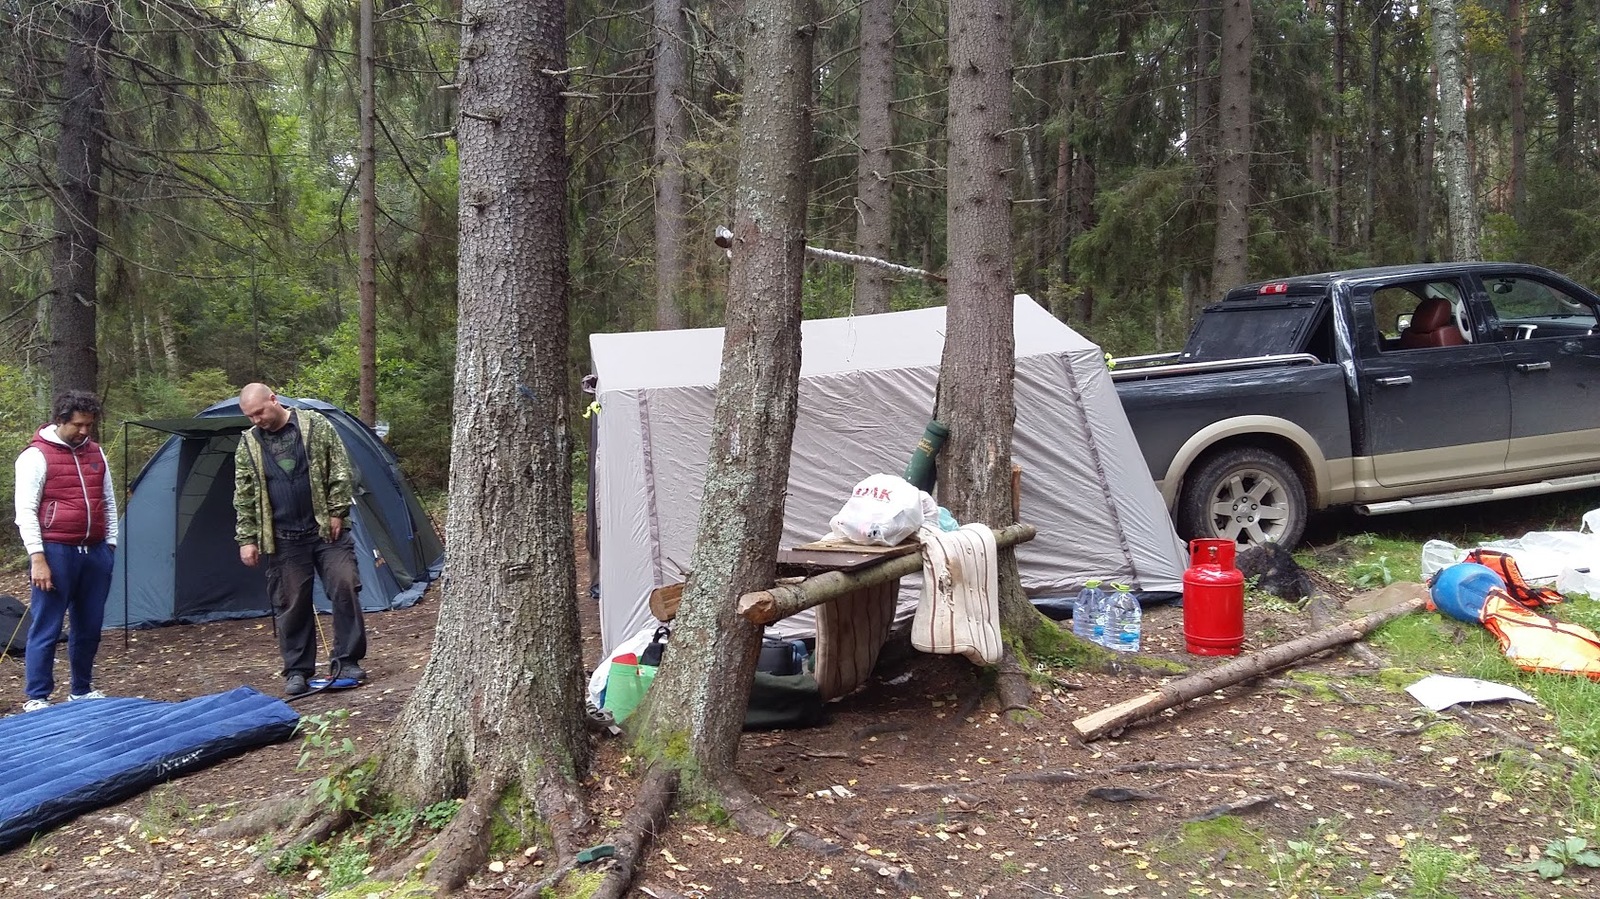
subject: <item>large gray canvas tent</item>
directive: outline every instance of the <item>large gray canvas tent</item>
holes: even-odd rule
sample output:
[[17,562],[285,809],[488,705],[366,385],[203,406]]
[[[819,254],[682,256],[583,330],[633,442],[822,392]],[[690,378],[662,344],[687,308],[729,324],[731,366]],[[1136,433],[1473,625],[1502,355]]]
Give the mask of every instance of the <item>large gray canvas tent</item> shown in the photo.
[[[270,613],[262,567],[244,567],[234,540],[234,452],[241,433],[251,425],[234,399],[215,404],[193,418],[128,423],[172,435],[133,481],[123,515],[112,588],[105,615],[105,627],[142,627],[264,615]],[[373,611],[410,606],[443,571],[444,548],[391,451],[371,429],[341,409],[318,400],[280,398],[287,407],[318,410],[334,425],[350,456],[356,482],[350,525],[356,546],[363,609]],[[318,609],[329,608],[319,581],[314,592]]]
[[[1015,299],[1016,415],[1013,459],[1023,467],[1021,519],[1038,527],[1039,537],[1019,548],[1018,558],[1025,589],[1036,598],[1072,595],[1090,578],[1115,579],[1147,592],[1181,592],[1184,550],[1135,440],[1105,365],[1102,351],[1024,295]],[[689,565],[698,521],[723,336],[721,328],[591,335],[599,405],[591,484],[591,540],[597,547],[602,629],[607,652],[651,622],[647,599],[653,588],[681,580]],[[872,473],[900,473],[931,415],[946,327],[943,307],[923,310],[804,322],[798,411],[785,510],[784,547],[820,538],[858,481]],[[810,620],[796,615],[779,632],[804,633]]]

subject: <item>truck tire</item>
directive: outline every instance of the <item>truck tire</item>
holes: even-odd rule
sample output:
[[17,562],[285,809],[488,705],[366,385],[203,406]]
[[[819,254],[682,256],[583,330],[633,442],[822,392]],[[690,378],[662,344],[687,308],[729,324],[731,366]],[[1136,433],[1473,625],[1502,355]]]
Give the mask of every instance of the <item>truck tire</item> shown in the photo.
[[1241,447],[1225,450],[1209,458],[1185,478],[1178,508],[1179,527],[1186,538],[1230,538],[1243,545],[1274,542],[1292,550],[1304,533],[1308,512],[1305,490],[1293,466],[1271,452],[1255,447]]

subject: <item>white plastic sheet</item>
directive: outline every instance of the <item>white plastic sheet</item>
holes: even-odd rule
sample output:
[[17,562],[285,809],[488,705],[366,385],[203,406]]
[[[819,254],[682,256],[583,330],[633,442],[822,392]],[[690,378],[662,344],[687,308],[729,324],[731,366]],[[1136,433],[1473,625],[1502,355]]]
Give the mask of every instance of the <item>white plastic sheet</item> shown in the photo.
[[[1585,513],[1578,531],[1529,532],[1518,538],[1481,543],[1478,548],[1498,550],[1513,557],[1526,580],[1534,586],[1551,586],[1566,596],[1583,595],[1600,600],[1600,508]],[[1431,540],[1424,544],[1421,563],[1422,575],[1425,579],[1442,568],[1460,561],[1468,551],[1443,540]]]

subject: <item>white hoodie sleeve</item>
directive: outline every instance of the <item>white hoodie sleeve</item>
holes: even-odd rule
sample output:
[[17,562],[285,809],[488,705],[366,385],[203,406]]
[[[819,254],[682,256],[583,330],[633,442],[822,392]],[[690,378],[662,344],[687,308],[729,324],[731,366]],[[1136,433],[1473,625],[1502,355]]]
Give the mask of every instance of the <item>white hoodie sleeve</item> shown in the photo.
[[27,552],[31,554],[43,552],[44,544],[39,516],[39,504],[42,494],[46,471],[46,460],[39,448],[30,446],[17,457],[15,465],[15,521]]
[[104,505],[107,516],[106,543],[114,548],[117,544],[119,533],[119,517],[114,485],[109,463],[102,447],[101,451],[104,468],[103,490],[104,498]]

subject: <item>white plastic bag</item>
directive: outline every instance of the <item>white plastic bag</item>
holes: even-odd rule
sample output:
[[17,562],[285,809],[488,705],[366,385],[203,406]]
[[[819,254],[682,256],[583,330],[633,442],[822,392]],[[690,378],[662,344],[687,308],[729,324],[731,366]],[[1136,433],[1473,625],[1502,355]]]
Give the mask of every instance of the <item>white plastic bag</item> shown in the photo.
[[1421,576],[1425,582],[1437,571],[1461,561],[1467,552],[1446,541],[1433,539],[1424,544],[1421,556]]
[[857,484],[850,498],[829,522],[833,533],[855,544],[896,546],[921,528],[925,519],[925,501],[937,515],[937,507],[928,495],[900,477],[875,473]]

